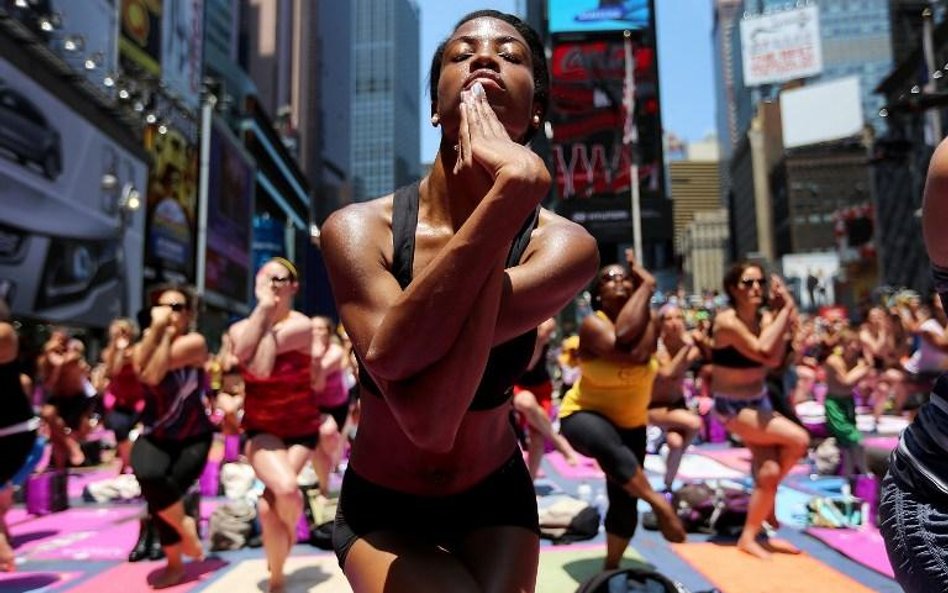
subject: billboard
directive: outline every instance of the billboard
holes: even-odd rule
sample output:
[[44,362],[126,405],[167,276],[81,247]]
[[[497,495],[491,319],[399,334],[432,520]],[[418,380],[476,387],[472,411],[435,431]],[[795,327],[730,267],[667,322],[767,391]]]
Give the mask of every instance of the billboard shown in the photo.
[[141,71],[157,77],[161,77],[162,39],[162,0],[120,0],[121,4],[119,45],[121,60],[124,68]]
[[[554,43],[551,65],[552,86],[549,120],[552,131],[551,150],[558,203],[555,208],[560,214],[584,225],[600,239],[629,240],[632,232],[630,176],[634,146],[624,134],[629,120],[628,106],[634,103],[633,126],[637,137],[639,185],[643,209],[661,196],[663,171],[655,53],[652,47],[632,41],[634,91],[626,79],[626,46],[620,35],[613,39],[591,39]],[[634,92],[634,102],[627,101],[626,92]]]
[[783,256],[781,262],[782,275],[785,279],[787,286],[802,311],[814,312],[824,307],[836,304],[835,284],[840,271],[840,261],[837,252],[817,252],[815,253],[792,254]]
[[819,22],[819,8],[814,5],[780,12],[748,17],[741,20],[740,26],[744,84],[748,86],[776,83],[818,75],[823,69],[821,40]]
[[851,76],[819,84],[810,85],[780,92],[780,100],[783,141],[785,148],[791,148],[850,137],[862,133],[864,122],[859,76]]
[[217,295],[242,306],[249,302],[251,251],[251,226],[254,206],[255,166],[252,159],[222,121],[213,117],[209,141],[209,156],[204,286],[206,295],[211,302]]
[[124,149],[37,83],[7,62],[0,59],[0,282],[15,314],[54,322],[103,327],[117,316],[135,314],[141,308],[144,212],[122,207],[122,201],[143,190],[147,181],[147,166],[140,158]]
[[649,29],[652,15],[651,0],[548,0],[549,33],[595,32]]
[[[53,9],[59,13],[62,25],[54,40],[50,39],[50,46],[75,70],[80,73],[103,92],[112,95],[115,91],[115,87],[103,87],[101,84],[106,75],[114,75],[118,70],[118,37],[119,33],[118,12],[115,0],[87,0],[83,2],[76,2],[72,0],[53,0]],[[72,41],[73,51],[64,51],[65,41]]]
[[162,80],[167,86],[167,91],[178,97],[193,113],[199,108],[202,77],[203,45],[203,19],[204,13],[203,0],[178,0],[164,4],[161,49],[161,66]]
[[168,128],[166,134],[160,134],[152,126],[146,135],[146,147],[154,156],[148,182],[146,203],[147,212],[145,264],[150,279],[183,283],[191,283],[194,277],[194,254],[198,168],[198,149],[178,129]]

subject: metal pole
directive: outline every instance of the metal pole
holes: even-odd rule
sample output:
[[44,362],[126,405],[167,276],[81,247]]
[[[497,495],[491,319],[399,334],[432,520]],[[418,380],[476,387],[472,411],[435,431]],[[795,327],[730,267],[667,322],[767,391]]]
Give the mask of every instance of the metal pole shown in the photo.
[[[923,21],[923,50],[927,73],[927,81],[924,87],[925,94],[933,94],[936,90],[936,80],[932,75],[937,69],[935,65],[933,42],[933,10],[929,7],[924,9],[922,13]],[[941,139],[942,125],[940,107],[934,106],[927,110],[927,117],[931,142],[932,146],[937,146]]]
[[198,296],[203,296],[205,291],[206,277],[206,254],[207,232],[210,147],[210,140],[213,110],[217,100],[214,95],[208,94],[202,103],[201,116],[200,155],[198,198],[198,220],[196,250],[196,292]]
[[635,123],[635,92],[634,59],[631,36],[631,32],[627,30],[623,33],[624,39],[625,61],[625,96],[626,118],[623,143],[629,147],[630,153],[630,184],[633,233],[633,243],[637,260],[644,263],[645,259],[642,243],[641,213],[639,179],[637,157],[637,127]]

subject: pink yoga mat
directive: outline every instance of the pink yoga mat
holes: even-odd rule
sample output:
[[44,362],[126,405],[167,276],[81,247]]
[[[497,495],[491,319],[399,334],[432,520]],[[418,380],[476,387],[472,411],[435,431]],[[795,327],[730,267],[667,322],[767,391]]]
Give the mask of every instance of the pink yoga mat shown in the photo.
[[[149,575],[162,569],[164,565],[164,560],[151,562],[122,563],[115,567],[85,581],[77,586],[70,589],[68,593],[91,593],[151,591],[147,583]],[[196,587],[214,576],[214,572],[227,565],[225,561],[216,558],[186,563],[184,582],[178,585],[160,590],[164,593],[184,593]]]
[[136,522],[133,520],[142,512],[139,506],[122,506],[109,508],[74,508],[15,524],[10,529],[14,546],[19,550],[28,550],[52,540],[59,540],[64,542],[78,532],[94,532],[108,529],[126,521]]
[[883,539],[877,529],[873,525],[858,529],[839,529],[808,527],[805,532],[851,559],[890,578],[894,578],[894,574],[886,552]]
[[869,448],[869,447],[890,450],[894,450],[898,444],[899,438],[898,436],[874,436],[872,437],[865,437],[863,440],[863,446]]
[[570,466],[559,452],[554,451],[546,455],[546,458],[557,472],[557,473],[566,478],[576,479],[591,478],[603,478],[604,474],[594,459],[578,455],[579,461],[575,466]]
[[129,552],[136,543],[139,533],[139,521],[131,520],[116,526],[92,531],[79,531],[64,533],[61,536],[24,544],[17,552],[29,560],[126,561]]

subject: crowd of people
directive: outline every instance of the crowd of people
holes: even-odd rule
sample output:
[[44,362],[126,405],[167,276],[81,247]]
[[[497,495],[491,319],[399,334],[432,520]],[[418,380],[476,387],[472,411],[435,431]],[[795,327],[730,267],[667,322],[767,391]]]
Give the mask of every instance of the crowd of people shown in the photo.
[[[722,296],[697,303],[680,295],[656,301],[656,280],[629,249],[620,262],[600,268],[596,243],[584,229],[540,207],[550,185],[549,172],[527,145],[545,117],[550,89],[543,44],[521,19],[491,10],[464,16],[431,62],[431,121],[443,134],[431,173],[386,197],[338,211],[323,225],[322,246],[342,326],[327,316],[307,317],[292,306],[301,282],[293,262],[275,257],[256,271],[253,310],[225,330],[216,353],[196,330],[196,298],[183,286],[156,290],[141,329],[129,318],[112,322],[100,358],[88,360],[82,340],[62,329],[53,329],[35,361],[24,360],[8,310],[0,305],[0,391],[8,398],[0,416],[0,569],[12,569],[15,559],[3,516],[35,462],[35,450],[49,442],[51,467],[63,469],[86,462],[85,439],[100,423],[114,434],[120,473],[134,473],[148,507],[142,530],[152,530],[161,551],[134,549],[132,555],[165,556],[167,565],[152,586],[168,587],[184,578],[184,557],[201,558],[205,550],[184,499],[204,469],[215,431],[242,435],[244,454],[264,488],[257,502],[271,591],[282,592],[303,506],[296,476],[311,463],[322,497],[332,497],[331,474],[345,467],[332,540],[340,564],[355,591],[533,591],[538,564],[539,531],[534,483],[548,444],[569,463],[593,457],[606,475],[606,569],[617,567],[638,525],[638,500],[650,505],[662,535],[671,542],[685,541],[686,532],[669,500],[684,453],[713,417],[752,452],[754,487],[738,548],[757,558],[798,550],[773,536],[777,487],[811,447],[811,435],[794,411],[809,399],[823,403],[828,430],[844,451],[844,475],[868,471],[855,410],[868,406],[874,420],[919,409],[948,363],[947,321],[941,301],[906,291],[844,314],[803,314],[780,277],[754,262],[738,262],[722,277]],[[643,471],[650,425],[662,429],[666,470],[662,488],[653,488]],[[884,492],[919,506],[933,503],[912,491],[920,475],[901,465]],[[588,287],[594,311],[579,320],[576,334],[556,324],[566,304]],[[928,410],[903,455],[930,451],[931,434],[944,434],[944,421]],[[893,543],[906,532],[894,518],[888,523]],[[892,543],[907,567],[912,549]],[[937,479],[927,493],[937,498],[947,492]]]

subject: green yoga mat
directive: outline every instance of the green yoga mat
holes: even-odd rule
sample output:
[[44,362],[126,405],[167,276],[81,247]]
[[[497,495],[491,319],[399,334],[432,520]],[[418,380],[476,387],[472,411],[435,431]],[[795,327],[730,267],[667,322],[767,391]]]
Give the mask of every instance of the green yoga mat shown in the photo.
[[[580,584],[602,571],[602,567],[605,556],[605,544],[585,544],[581,543],[556,547],[550,546],[542,546],[539,562],[536,593],[573,593]],[[640,554],[630,547],[625,552],[622,566],[632,566],[636,564],[646,564]]]

